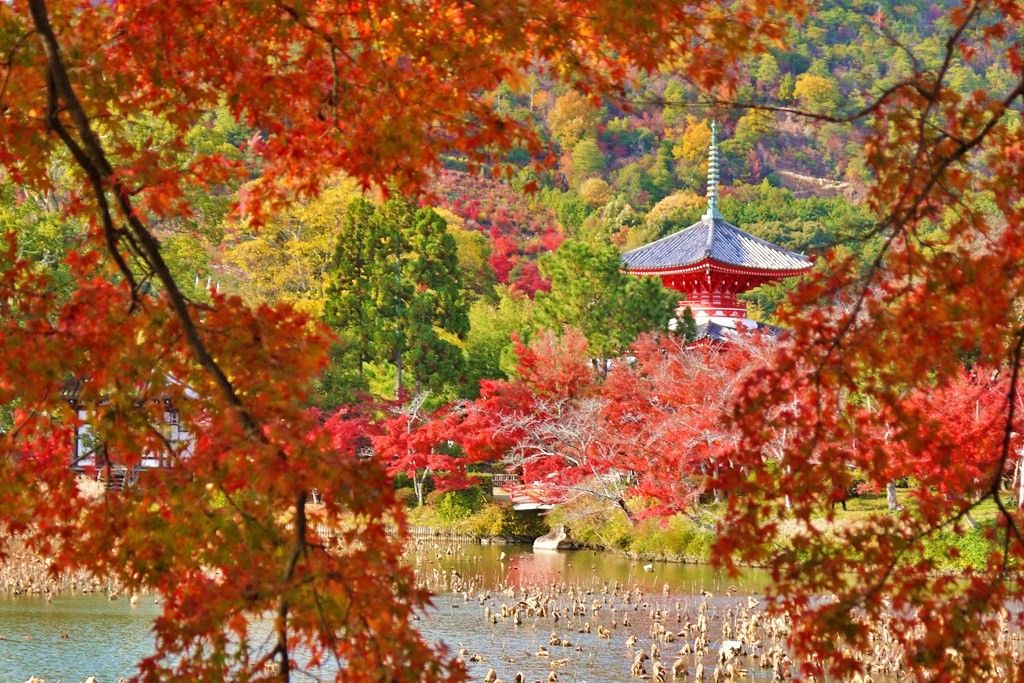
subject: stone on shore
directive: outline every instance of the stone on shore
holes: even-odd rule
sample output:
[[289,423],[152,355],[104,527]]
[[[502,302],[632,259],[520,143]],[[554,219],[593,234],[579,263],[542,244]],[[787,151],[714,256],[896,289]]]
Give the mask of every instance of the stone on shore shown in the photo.
[[561,550],[574,549],[578,545],[569,537],[569,529],[564,525],[560,525],[545,535],[537,538],[533,544],[533,550]]

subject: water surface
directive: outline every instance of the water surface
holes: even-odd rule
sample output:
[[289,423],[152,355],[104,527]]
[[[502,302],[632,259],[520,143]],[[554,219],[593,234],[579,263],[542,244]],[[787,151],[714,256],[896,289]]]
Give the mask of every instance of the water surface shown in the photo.
[[[485,659],[469,665],[471,676],[480,681],[492,666],[506,682],[521,670],[529,680],[547,680],[553,659],[569,659],[559,670],[560,681],[629,681],[629,658],[624,639],[633,632],[647,645],[651,609],[675,610],[678,603],[683,613],[694,614],[702,591],[711,591],[714,610],[741,609],[745,594],[759,592],[767,580],[763,573],[749,572],[737,583],[706,566],[654,563],[652,572],[644,569],[645,562],[593,551],[532,552],[528,546],[491,546],[421,542],[410,558],[424,582],[439,591],[434,606],[417,625],[430,641],[442,641],[455,652],[462,648]],[[52,681],[77,682],[93,675],[103,683],[134,674],[136,663],[153,650],[150,623],[160,610],[151,598],[144,598],[133,608],[125,597],[111,602],[102,594],[55,598],[51,604],[40,598],[0,598],[0,683],[21,683],[33,675]],[[525,617],[518,627],[507,619],[491,625],[483,616],[487,604],[495,611],[514,602],[503,588],[556,587],[564,585],[593,593],[586,599],[601,598],[606,585],[644,593],[643,601],[630,613],[631,627],[616,626],[611,639],[600,639],[594,631],[599,622],[610,628],[614,618],[606,611],[561,621],[556,627],[549,618]],[[540,645],[547,645],[553,627],[574,645],[568,648],[552,647],[549,659],[534,656]],[[448,592],[453,572],[472,583],[477,592],[468,601],[461,592]],[[677,649],[666,645],[664,657],[670,665]],[[584,621],[591,621],[591,634],[578,633]],[[492,596],[483,606],[477,601],[484,590]],[[614,620],[621,623],[621,611]]]

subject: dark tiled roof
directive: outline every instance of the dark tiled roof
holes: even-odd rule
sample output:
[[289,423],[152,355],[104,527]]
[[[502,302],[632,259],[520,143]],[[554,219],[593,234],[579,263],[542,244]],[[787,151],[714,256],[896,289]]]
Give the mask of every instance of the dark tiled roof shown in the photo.
[[[695,341],[708,340],[719,342],[727,342],[736,339],[740,333],[735,328],[709,321],[696,326]],[[771,337],[779,337],[784,330],[778,327],[762,323],[757,323],[755,328],[744,330],[743,334],[750,334],[756,330],[759,334]]]
[[804,256],[784,249],[747,233],[719,217],[711,218],[705,217],[698,223],[651,243],[625,253],[622,257],[623,265],[629,269],[660,269],[690,265],[709,258],[729,265],[768,270],[802,270],[811,266],[810,260]]

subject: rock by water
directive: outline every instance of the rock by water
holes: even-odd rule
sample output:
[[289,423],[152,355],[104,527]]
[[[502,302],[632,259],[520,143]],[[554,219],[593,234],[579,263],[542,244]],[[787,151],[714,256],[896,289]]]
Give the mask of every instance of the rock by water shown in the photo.
[[578,545],[570,538],[568,526],[560,525],[545,535],[534,540],[533,547],[534,550],[561,550],[574,549]]

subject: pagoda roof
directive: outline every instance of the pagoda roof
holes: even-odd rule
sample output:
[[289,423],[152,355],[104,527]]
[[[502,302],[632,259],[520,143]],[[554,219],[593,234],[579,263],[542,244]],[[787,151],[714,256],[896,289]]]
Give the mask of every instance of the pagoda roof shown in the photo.
[[778,337],[782,335],[783,329],[772,325],[748,320],[744,321],[743,332],[738,331],[736,326],[720,323],[710,320],[697,325],[695,334],[694,341],[730,342],[735,340],[742,334],[751,334],[755,332],[768,337]]
[[811,261],[803,255],[784,249],[765,240],[756,237],[727,222],[715,210],[714,215],[705,214],[699,222],[653,242],[622,254],[622,261],[627,270],[646,271],[661,271],[678,269],[708,261],[739,268],[764,271],[806,271],[812,266]]
[[725,220],[718,209],[719,159],[716,124],[712,119],[708,165],[707,193],[708,209],[700,221],[686,228],[621,255],[625,269],[646,272],[679,271],[698,264],[716,264],[731,269],[774,272],[785,275],[801,273],[809,270],[812,264],[808,258],[751,235]]

